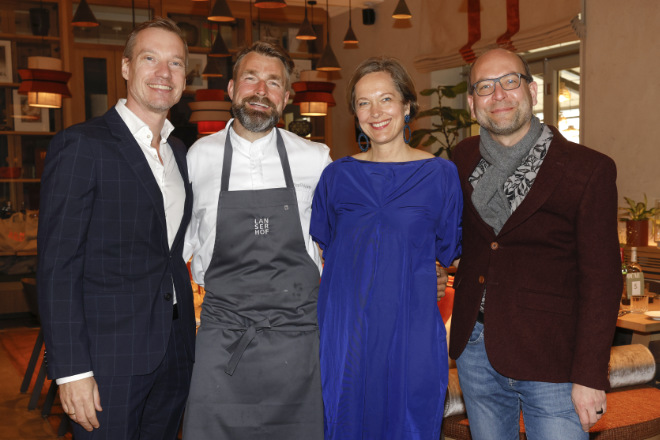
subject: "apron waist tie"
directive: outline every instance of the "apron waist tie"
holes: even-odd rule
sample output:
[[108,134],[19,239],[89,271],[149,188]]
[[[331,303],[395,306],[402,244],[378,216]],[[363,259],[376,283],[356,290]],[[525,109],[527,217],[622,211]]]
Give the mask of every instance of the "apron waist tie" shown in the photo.
[[232,376],[244,352],[248,346],[256,336],[258,330],[272,327],[268,318],[264,318],[263,320],[256,322],[248,327],[240,338],[226,349],[232,355],[225,369],[225,372]]
[[266,329],[276,331],[287,331],[306,332],[318,330],[318,326],[313,324],[301,325],[288,325],[272,327],[267,317],[262,320],[257,322],[247,327],[241,337],[226,349],[231,355],[224,372],[229,375],[233,375],[239,362],[248,346],[256,336],[258,331]]

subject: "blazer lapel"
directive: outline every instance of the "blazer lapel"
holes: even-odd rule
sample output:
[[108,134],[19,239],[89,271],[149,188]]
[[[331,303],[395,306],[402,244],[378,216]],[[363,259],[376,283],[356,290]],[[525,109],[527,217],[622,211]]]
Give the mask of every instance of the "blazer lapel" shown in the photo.
[[553,130],[553,140],[552,140],[537,176],[529,192],[520,205],[513,213],[504,225],[499,235],[505,234],[523,222],[537,211],[548,199],[562,179],[565,171],[565,164],[569,157],[569,152],[567,148],[567,142],[557,131]]
[[176,249],[178,244],[183,238],[187,229],[187,226],[190,220],[192,211],[192,198],[193,200],[192,188],[188,176],[185,147],[182,142],[176,138],[170,137],[168,141],[171,147],[184,184],[186,197],[185,200],[183,214],[180,225],[171,248],[172,250]]
[[[567,147],[568,143],[554,127],[550,127],[553,132],[553,138],[545,158],[533,185],[523,201],[503,226],[498,236],[503,235],[514,229],[537,211],[546,202],[561,180],[565,171],[565,163],[569,160],[570,152]],[[478,147],[473,148],[468,159],[469,166],[463,169],[464,174],[460,176],[464,189],[464,205],[479,219],[479,223],[483,226],[480,230],[486,237],[493,238],[494,234],[493,228],[484,222],[471,201],[471,196],[474,190],[468,179],[471,174],[481,159]]]
[[[163,199],[161,191],[156,181],[152,171],[140,147],[128,128],[113,106],[104,116],[110,128],[111,133],[119,140],[116,145],[118,151],[122,154],[144,188],[156,210],[160,224],[164,231],[167,231]],[[166,248],[170,248],[167,244],[167,234],[161,234],[164,238]]]

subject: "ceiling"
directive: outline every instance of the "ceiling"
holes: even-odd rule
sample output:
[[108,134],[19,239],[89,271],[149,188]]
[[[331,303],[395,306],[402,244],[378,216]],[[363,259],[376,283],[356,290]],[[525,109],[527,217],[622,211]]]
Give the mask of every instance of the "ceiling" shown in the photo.
[[[349,5],[349,0],[327,0],[331,17],[340,14],[345,13]],[[386,0],[351,0],[351,7],[354,9],[375,8]],[[305,6],[305,0],[285,0],[287,5],[296,6]],[[315,7],[319,7],[325,9],[326,0],[317,0]],[[236,1],[248,2],[251,0],[233,0]]]

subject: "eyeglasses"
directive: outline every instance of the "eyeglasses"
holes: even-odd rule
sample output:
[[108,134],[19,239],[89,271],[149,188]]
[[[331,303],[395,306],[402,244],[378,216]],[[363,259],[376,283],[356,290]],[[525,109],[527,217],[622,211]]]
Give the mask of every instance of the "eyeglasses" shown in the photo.
[[503,90],[513,90],[519,88],[521,84],[521,78],[526,80],[528,83],[533,81],[532,77],[519,73],[511,73],[492,79],[487,79],[476,82],[471,87],[474,92],[479,96],[488,96],[494,93],[495,91],[496,84],[499,83]]

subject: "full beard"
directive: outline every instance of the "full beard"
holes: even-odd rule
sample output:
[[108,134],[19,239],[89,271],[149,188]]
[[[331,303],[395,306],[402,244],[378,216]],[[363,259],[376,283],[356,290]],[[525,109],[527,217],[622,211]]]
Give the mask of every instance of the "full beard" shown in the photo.
[[[234,116],[244,128],[251,132],[256,133],[264,132],[269,130],[276,126],[281,116],[272,102],[266,98],[260,98],[256,96],[246,98],[240,103],[232,103],[232,112]],[[255,110],[248,107],[249,102],[264,104],[270,108],[270,112]]]

